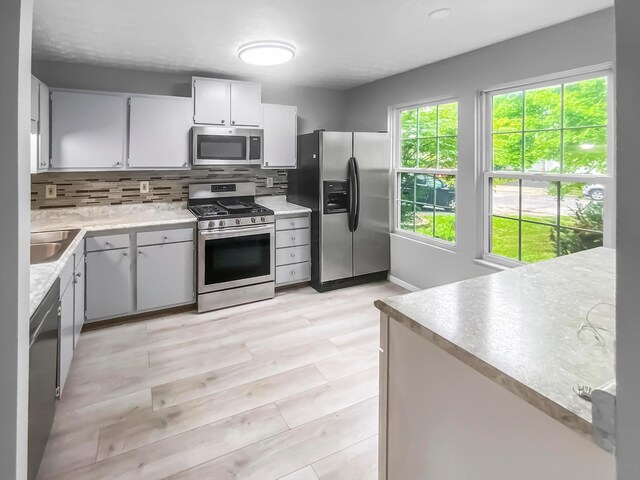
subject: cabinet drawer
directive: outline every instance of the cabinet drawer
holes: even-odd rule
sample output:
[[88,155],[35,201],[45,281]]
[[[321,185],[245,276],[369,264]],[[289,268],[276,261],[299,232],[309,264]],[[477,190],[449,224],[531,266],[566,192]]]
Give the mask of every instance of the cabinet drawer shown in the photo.
[[117,235],[111,235],[86,238],[86,251],[96,251],[116,249],[129,247],[129,234],[119,234]]
[[310,238],[310,229],[300,229],[302,230],[280,231],[276,233],[276,248],[292,247],[297,246],[308,245]]
[[276,283],[277,285],[289,283],[306,281],[310,279],[310,263],[308,262],[296,264],[276,267]]
[[303,262],[308,262],[310,255],[310,250],[308,246],[302,246],[298,247],[293,247],[277,249],[276,252],[276,266],[286,265],[291,264]]
[[276,230],[287,230],[294,229],[309,228],[309,219],[308,215],[303,217],[285,218],[280,219],[276,219]]
[[137,245],[140,246],[151,245],[189,241],[193,240],[193,228],[186,228],[184,229],[178,229],[142,232],[137,233]]

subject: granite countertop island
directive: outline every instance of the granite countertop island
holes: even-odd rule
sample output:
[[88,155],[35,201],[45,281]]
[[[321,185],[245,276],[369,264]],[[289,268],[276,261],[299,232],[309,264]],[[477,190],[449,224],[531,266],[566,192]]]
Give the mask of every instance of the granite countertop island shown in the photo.
[[[375,306],[388,316],[548,415],[577,432],[588,435],[592,433],[592,404],[576,396],[574,388],[580,384],[596,388],[615,379],[614,361],[615,355],[615,251],[607,248],[599,248],[572,255],[427,290],[376,301]],[[598,343],[593,332],[583,326],[590,309],[589,319],[598,329],[603,344]]]

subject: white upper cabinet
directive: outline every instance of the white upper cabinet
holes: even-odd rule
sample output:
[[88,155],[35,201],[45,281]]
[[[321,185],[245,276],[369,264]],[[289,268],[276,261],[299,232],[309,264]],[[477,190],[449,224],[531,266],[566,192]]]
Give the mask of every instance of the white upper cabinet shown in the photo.
[[231,126],[248,126],[259,127],[261,123],[261,85],[257,83],[241,82],[231,82]]
[[32,74],[31,79],[31,120],[35,121],[39,121],[39,87],[41,82],[34,76]]
[[47,86],[32,75],[31,88],[31,125],[30,129],[31,137],[31,154],[30,169],[31,173],[39,173],[47,170],[49,165],[49,90]]
[[39,153],[38,158],[38,171],[41,172],[48,170],[50,155],[50,90],[44,83],[40,82],[39,89],[39,134],[38,139],[39,143],[38,148]]
[[228,126],[231,122],[230,117],[230,105],[231,93],[230,82],[225,80],[202,78],[193,78],[194,123],[220,125]]
[[155,97],[143,96],[135,97],[129,99],[130,104],[129,129],[129,149],[127,166],[131,168],[148,169],[179,169],[189,167],[189,134],[192,123],[192,99],[187,97],[173,97],[161,96]]
[[81,170],[88,169],[121,169],[125,163],[127,118],[126,99],[123,95],[87,92],[55,91],[52,93],[51,114],[51,133],[52,139],[51,166],[55,169]]
[[293,106],[281,105],[263,104],[263,117],[262,121],[263,127],[263,168],[296,168],[297,144],[297,107]]
[[239,127],[244,126],[257,127],[261,125],[260,107],[261,103],[261,87],[259,83],[233,81],[198,77],[193,77],[194,123]]

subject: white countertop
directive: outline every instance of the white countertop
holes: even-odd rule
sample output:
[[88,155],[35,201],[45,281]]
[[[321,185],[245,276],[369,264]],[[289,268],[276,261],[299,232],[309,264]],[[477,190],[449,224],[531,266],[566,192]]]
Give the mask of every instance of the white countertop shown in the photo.
[[[77,247],[88,232],[170,225],[195,225],[196,219],[183,202],[161,203],[103,206],[35,210],[31,212],[31,232],[76,229],[82,230],[65,251],[59,260],[54,262],[32,265],[30,269],[30,316],[33,314]],[[285,196],[264,196],[255,198],[258,203],[273,210],[276,215],[301,214],[311,212],[308,208],[288,203]]]
[[286,201],[286,196],[282,195],[277,196],[264,196],[256,197],[256,203],[272,210],[277,215],[307,214],[311,212],[311,209],[295,204]]
[[[385,313],[537,408],[576,431],[586,434],[592,434],[592,405],[578,397],[572,389],[578,385],[586,385],[595,388],[615,379],[615,250],[599,248],[572,255],[439,287],[377,301],[376,306]],[[606,329],[599,332],[604,340],[604,346],[598,344],[592,332],[587,330],[578,333],[589,310],[594,308],[590,316],[591,322]]]

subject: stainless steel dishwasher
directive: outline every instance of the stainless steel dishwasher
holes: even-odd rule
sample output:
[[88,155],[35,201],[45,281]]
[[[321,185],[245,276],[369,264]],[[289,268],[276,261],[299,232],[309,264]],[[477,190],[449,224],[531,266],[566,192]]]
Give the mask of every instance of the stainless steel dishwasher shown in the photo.
[[59,295],[60,283],[59,278],[51,288],[30,320],[29,408],[28,427],[28,479],[32,480],[36,478],[49,436],[54,417],[58,392],[58,365],[60,305]]

